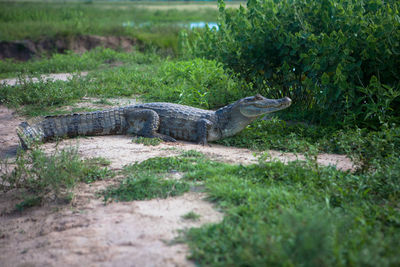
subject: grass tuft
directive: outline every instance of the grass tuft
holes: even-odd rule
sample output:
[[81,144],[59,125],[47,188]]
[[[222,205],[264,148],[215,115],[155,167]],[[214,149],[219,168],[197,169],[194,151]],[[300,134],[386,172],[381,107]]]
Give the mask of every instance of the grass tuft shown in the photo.
[[138,136],[140,137],[136,137],[131,141],[137,144],[142,144],[146,146],[157,146],[163,141],[159,138],[150,138],[142,137]]
[[199,220],[201,216],[198,214],[192,211],[190,212],[189,212],[183,215],[182,218],[185,220],[197,221]]
[[109,188],[103,192],[104,198],[105,203],[110,199],[113,199],[117,201],[125,201],[142,200],[156,198],[164,198],[176,196],[181,195],[189,190],[189,186],[187,183],[173,180],[164,180],[149,173],[140,173],[140,177],[131,177],[126,179],[117,187],[113,188]]
[[110,178],[115,174],[106,167],[101,167],[98,165],[108,165],[109,163],[106,159],[99,158],[84,160],[80,159],[76,150],[71,149],[56,151],[50,155],[46,155],[42,150],[35,149],[29,152],[20,151],[16,160],[16,168],[10,173],[2,174],[0,189],[3,191],[8,191],[14,189],[20,189],[26,193],[23,201],[17,205],[16,209],[21,210],[41,203],[46,200],[63,200],[67,201],[72,199],[72,189],[80,182],[90,183],[95,181]]

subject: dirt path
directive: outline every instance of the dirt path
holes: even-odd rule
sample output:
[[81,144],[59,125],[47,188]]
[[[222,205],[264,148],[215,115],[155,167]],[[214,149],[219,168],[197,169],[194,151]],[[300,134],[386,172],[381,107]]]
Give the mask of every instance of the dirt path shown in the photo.
[[[72,147],[77,148],[79,154],[86,158],[95,157],[105,157],[111,161],[111,168],[116,169],[120,169],[125,165],[134,162],[140,162],[149,158],[160,156],[161,157],[176,156],[187,150],[196,150],[204,154],[209,158],[214,160],[232,164],[250,164],[258,162],[258,156],[262,153],[243,148],[228,147],[220,145],[214,144],[210,146],[200,146],[193,143],[181,141],[174,143],[165,142],[155,147],[133,143],[131,136],[110,136],[88,137],[78,139],[66,140],[62,140],[58,145],[59,149]],[[325,166],[334,165],[339,169],[344,170],[349,170],[353,167],[351,162],[345,155],[329,154],[320,154],[318,157],[318,163]],[[297,155],[293,153],[284,153],[277,151],[269,150],[270,158],[286,162],[305,159],[303,155]],[[48,143],[41,146],[47,151],[53,151],[57,148],[55,143]]]
[[[178,234],[178,230],[199,226],[205,223],[218,222],[222,219],[222,214],[215,210],[209,202],[203,200],[204,194],[191,192],[179,197],[119,203],[111,203],[105,206],[102,201],[94,196],[94,192],[105,186],[101,182],[90,185],[82,185],[76,191],[77,196],[73,207],[57,206],[50,206],[37,208],[21,213],[3,213],[0,217],[0,266],[193,266],[194,264],[186,259],[188,249],[185,244],[169,244]],[[200,215],[199,221],[184,220],[181,216],[192,211]],[[9,202],[10,195],[2,195],[1,201]]]
[[[45,81],[50,80],[54,80],[67,81],[73,78],[74,75],[70,73],[58,73],[56,74],[51,74],[41,75],[41,78]],[[0,85],[4,85],[13,86],[17,84],[18,84],[19,80],[18,78],[8,78],[10,79],[6,79],[0,80]],[[77,75],[81,76],[85,76],[89,73],[87,72],[79,72],[81,73],[77,73]],[[38,78],[33,78],[32,77],[31,82],[35,83],[39,81]]]
[[[178,230],[221,221],[223,216],[210,202],[205,201],[203,193],[191,192],[179,197],[122,203],[111,203],[106,205],[96,196],[97,192],[117,180],[97,182],[89,185],[83,184],[78,186],[75,191],[75,197],[71,205],[52,205],[35,208],[19,213],[12,210],[21,199],[17,192],[0,193],[0,266],[171,266],[194,266],[187,258],[189,248],[184,244],[170,244],[178,234]],[[60,141],[58,148],[76,146],[80,155],[84,157],[104,157],[110,160],[112,169],[119,169],[127,164],[158,156],[164,157],[177,155],[186,150],[196,150],[215,160],[235,164],[248,164],[257,162],[257,156],[251,150],[214,145],[205,147],[186,142],[170,143],[163,143],[156,147],[133,143],[130,136],[99,136]],[[14,128],[23,120],[6,107],[0,105],[0,157],[13,159],[17,148],[18,140]],[[342,155],[321,154],[318,158],[318,162],[323,165],[335,164],[339,168],[345,170],[352,168],[351,161]],[[295,160],[297,156],[291,153],[281,153],[277,151],[270,151],[271,157],[285,161]],[[191,211],[200,215],[200,220],[195,222],[182,219],[182,216]],[[43,144],[43,149],[50,152],[57,148],[55,143]]]

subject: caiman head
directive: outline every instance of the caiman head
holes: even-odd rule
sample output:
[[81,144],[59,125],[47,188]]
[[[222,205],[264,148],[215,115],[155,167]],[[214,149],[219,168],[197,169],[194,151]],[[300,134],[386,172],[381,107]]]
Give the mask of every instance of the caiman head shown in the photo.
[[250,118],[257,117],[264,114],[270,113],[287,108],[291,105],[291,99],[287,97],[279,99],[268,99],[259,94],[249,97],[244,98],[235,103],[237,105],[237,109],[239,109],[241,114],[245,116]]
[[284,109],[290,106],[292,101],[287,97],[279,99],[270,99],[266,98],[259,94],[248,97],[241,99],[234,103],[226,107],[222,108],[216,112],[220,122],[220,128],[222,136],[223,137],[231,136],[239,132],[258,117],[265,114],[270,113]]

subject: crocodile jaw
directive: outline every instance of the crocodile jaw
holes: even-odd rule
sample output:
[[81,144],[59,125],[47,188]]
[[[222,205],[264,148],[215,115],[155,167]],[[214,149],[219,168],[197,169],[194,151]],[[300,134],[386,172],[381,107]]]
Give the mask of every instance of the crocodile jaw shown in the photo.
[[261,99],[247,103],[243,103],[240,107],[240,113],[246,117],[252,118],[257,117],[264,114],[270,113],[287,108],[291,105],[291,99],[287,97],[280,99],[268,99],[261,96],[257,96]]

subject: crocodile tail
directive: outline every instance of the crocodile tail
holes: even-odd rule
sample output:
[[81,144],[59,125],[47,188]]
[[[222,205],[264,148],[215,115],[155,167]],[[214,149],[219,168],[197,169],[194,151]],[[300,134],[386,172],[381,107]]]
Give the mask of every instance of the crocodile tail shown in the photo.
[[27,122],[22,122],[17,128],[17,134],[20,140],[20,144],[22,148],[26,150],[31,148],[34,144],[38,142],[42,142],[44,138],[44,135],[42,130],[38,125],[38,124],[31,125]]
[[26,149],[30,148],[35,141],[44,142],[59,137],[69,137],[97,135],[120,134],[124,132],[125,126],[124,112],[123,108],[110,109],[110,110],[90,112],[86,113],[52,116],[48,116],[38,119],[33,123],[22,122],[17,130],[18,135],[21,141],[21,146]]

